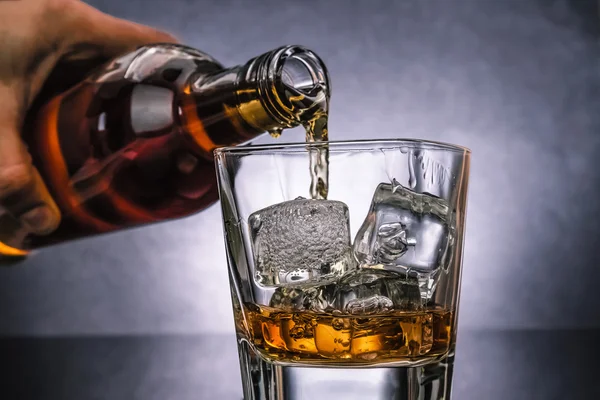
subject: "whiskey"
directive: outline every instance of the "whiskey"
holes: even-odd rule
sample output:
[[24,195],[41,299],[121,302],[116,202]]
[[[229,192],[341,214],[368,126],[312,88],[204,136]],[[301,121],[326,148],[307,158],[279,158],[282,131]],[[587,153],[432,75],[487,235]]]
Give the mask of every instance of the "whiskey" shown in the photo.
[[[309,149],[311,182],[310,187],[310,194],[312,199],[327,199],[329,187],[328,179],[329,177],[329,151],[327,142],[329,141],[327,124],[328,118],[327,108],[322,108],[319,113],[305,123],[306,135],[306,142],[311,143],[321,143],[310,150]],[[324,102],[324,107],[328,106],[328,102]]]
[[[327,140],[327,114],[329,98],[329,77],[325,66],[315,53],[299,46],[286,46],[261,55],[242,65],[227,69],[207,54],[182,45],[158,44],[143,47],[107,63],[71,89],[56,96],[27,116],[26,139],[33,160],[61,211],[63,218],[58,229],[48,236],[37,236],[14,230],[17,221],[0,208],[0,256],[93,235],[194,214],[218,200],[215,168],[212,152],[215,148],[243,144],[266,132],[278,137],[282,130],[300,125],[306,128],[308,141]],[[313,196],[327,197],[327,153],[319,147],[311,159]]]
[[358,316],[329,313],[283,311],[265,306],[247,305],[243,310],[248,325],[247,332],[241,332],[262,356],[274,362],[325,365],[358,365],[401,362],[414,363],[446,355],[451,347],[453,312],[438,309],[414,312],[410,311],[395,311],[383,314]]

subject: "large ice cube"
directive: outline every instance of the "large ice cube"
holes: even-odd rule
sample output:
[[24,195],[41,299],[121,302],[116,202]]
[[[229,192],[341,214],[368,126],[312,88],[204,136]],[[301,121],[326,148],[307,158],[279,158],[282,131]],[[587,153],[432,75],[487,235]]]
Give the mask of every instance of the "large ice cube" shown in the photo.
[[426,193],[417,193],[395,182],[393,184],[381,183],[376,189],[369,212],[355,239],[353,247],[355,256],[362,268],[374,268],[394,271],[417,279],[421,288],[422,298],[430,298],[434,290],[441,270],[446,270],[451,261],[452,249],[454,241],[454,215],[447,201]]
[[352,253],[349,226],[349,215],[347,206],[341,201],[300,199],[279,203],[253,213],[249,218],[249,226],[255,265],[255,282],[264,287],[299,287],[330,282],[356,266]]
[[372,315],[385,313],[393,311],[415,311],[420,309],[423,305],[417,280],[413,279],[408,280],[403,276],[391,271],[368,269],[358,269],[348,273],[335,283],[310,287],[298,288],[279,288],[274,292],[269,305],[274,308],[290,311],[307,311],[336,313],[340,315]]

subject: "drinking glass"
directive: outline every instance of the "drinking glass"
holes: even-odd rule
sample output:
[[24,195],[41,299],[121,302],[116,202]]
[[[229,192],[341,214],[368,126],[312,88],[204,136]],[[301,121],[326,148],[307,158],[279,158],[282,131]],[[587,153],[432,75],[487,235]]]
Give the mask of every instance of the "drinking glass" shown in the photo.
[[[231,291],[244,395],[245,400],[311,399],[450,400],[457,324],[470,151],[460,146],[419,140],[399,139],[231,147],[215,151]],[[326,189],[327,200],[310,198],[311,189],[317,176]]]

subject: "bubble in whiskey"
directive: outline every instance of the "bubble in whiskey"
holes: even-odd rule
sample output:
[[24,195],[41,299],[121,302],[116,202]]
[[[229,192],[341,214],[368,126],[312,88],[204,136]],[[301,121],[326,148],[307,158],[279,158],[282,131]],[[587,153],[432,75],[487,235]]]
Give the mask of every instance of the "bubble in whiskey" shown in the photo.
[[344,328],[344,320],[340,318],[334,318],[332,321],[332,325],[333,329],[338,330],[338,331]]
[[290,337],[294,339],[300,339],[300,338],[304,337],[304,327],[300,326],[294,326],[289,332]]

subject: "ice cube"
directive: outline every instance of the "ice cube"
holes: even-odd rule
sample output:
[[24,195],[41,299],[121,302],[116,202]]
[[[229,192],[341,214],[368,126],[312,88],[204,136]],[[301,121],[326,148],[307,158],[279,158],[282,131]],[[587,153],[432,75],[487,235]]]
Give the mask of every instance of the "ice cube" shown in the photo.
[[376,189],[369,212],[354,241],[353,250],[361,268],[372,268],[388,270],[417,278],[423,298],[430,298],[435,290],[440,271],[446,271],[450,263],[454,241],[454,215],[447,201],[426,193],[417,193],[395,182],[393,184],[381,183]]
[[358,315],[366,315],[379,314],[391,311],[419,310],[423,304],[418,285],[416,279],[408,280],[403,276],[391,271],[368,269],[359,269],[344,276],[335,286],[332,304],[335,309],[345,314]]
[[299,288],[292,288],[280,287],[276,289],[271,298],[269,305],[274,308],[287,311],[305,311],[324,312],[332,310],[333,293],[335,288],[335,284],[329,284],[320,286]]
[[359,269],[350,272],[334,283],[310,287],[296,288],[276,288],[269,305],[274,308],[289,311],[307,311],[335,313],[341,315],[371,315],[380,314],[392,311],[415,311],[420,309],[423,305],[417,280],[412,278],[407,281],[406,277],[390,271],[370,269]]
[[255,280],[258,285],[265,287],[300,287],[331,282],[355,267],[350,238],[348,207],[343,202],[327,200],[300,199],[279,203],[253,213],[249,218],[250,235],[255,265]]

